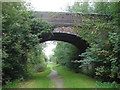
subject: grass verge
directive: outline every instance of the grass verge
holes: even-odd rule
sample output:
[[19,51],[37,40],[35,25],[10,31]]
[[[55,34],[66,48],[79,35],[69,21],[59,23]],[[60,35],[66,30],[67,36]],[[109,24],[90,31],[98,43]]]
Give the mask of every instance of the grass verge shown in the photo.
[[120,90],[120,84],[118,84],[115,82],[110,83],[112,82],[104,82],[96,81],[96,84],[97,88],[113,88],[117,90],[119,89]]
[[120,85],[114,82],[113,83],[107,82],[101,82],[91,78],[91,77],[88,76],[83,74],[79,73],[78,74],[73,72],[73,71],[63,66],[58,65],[54,64],[54,69],[58,71],[58,74],[62,76],[61,78],[63,79],[63,84],[64,86],[62,87],[67,88],[112,88],[118,90],[116,89],[120,89]]
[[47,76],[51,71],[50,72],[50,67],[46,67],[48,68],[43,72],[41,72],[33,74],[33,75],[29,80],[21,82],[15,81],[3,87],[4,88],[54,88],[55,87],[49,78],[47,78]]
[[19,81],[17,80],[12,82],[11,82],[7,85],[6,85],[1,88],[18,88],[19,87],[19,83],[18,85]]
[[62,87],[67,88],[96,88],[96,83],[95,85],[96,81],[95,80],[87,76],[82,74],[78,74],[73,72],[69,69],[65,67],[61,66],[55,66],[54,69],[58,71],[58,75],[59,74],[63,77],[61,77],[63,80],[63,84],[64,86]]

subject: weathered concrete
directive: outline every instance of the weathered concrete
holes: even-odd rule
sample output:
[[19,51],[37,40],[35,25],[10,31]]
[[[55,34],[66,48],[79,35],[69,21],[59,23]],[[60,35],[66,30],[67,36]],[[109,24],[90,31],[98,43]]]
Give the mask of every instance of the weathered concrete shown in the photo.
[[35,11],[34,13],[36,17],[34,18],[38,18],[44,21],[46,21],[53,25],[57,27],[60,26],[60,27],[63,26],[69,26],[78,25],[82,25],[80,24],[84,21],[82,20],[90,19],[95,20],[97,18],[104,18],[105,20],[108,19],[109,20],[110,19],[108,15],[104,15],[92,14],[84,14],[76,13],[62,12],[45,12]]

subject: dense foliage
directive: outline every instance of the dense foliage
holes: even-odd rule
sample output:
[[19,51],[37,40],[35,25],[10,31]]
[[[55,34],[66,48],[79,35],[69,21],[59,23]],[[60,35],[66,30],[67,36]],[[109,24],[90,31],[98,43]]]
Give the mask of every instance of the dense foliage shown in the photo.
[[[43,47],[39,45],[39,40],[38,36],[47,33],[51,33],[52,26],[47,23],[40,20],[32,19],[33,16],[31,12],[26,9],[25,3],[17,2],[3,2],[2,5],[2,68],[3,70],[2,75],[3,79],[3,84],[5,84],[11,81],[12,80],[19,79],[23,79],[29,75],[28,68],[27,70],[28,63],[39,63],[35,65],[41,64],[45,62],[43,59],[45,58],[42,53],[42,49],[39,48]],[[38,57],[34,58],[39,53],[42,57],[40,58]],[[30,66],[32,67],[30,68],[34,68],[35,64]],[[34,51],[34,53],[31,52]],[[38,49],[40,50],[37,50]]]
[[[69,11],[71,12],[88,13],[109,14],[112,18],[112,20],[105,20],[100,18],[93,20],[90,19],[84,20],[81,26],[75,26],[74,28],[77,33],[80,34],[81,38],[82,38],[88,42],[90,46],[86,51],[86,52],[81,54],[80,56],[84,57],[83,61],[78,58],[75,58],[78,56],[79,52],[76,48],[71,45],[67,43],[58,42],[58,44],[55,50],[55,54],[51,57],[54,62],[64,65],[68,67],[77,71],[81,71],[83,67],[87,67],[90,65],[94,64],[94,68],[95,72],[94,72],[96,76],[105,81],[120,81],[120,26],[119,28],[120,22],[120,17],[119,19],[120,12],[119,10],[120,2],[112,3],[93,3],[91,7],[87,2],[82,4],[76,3],[73,6],[69,7]],[[37,19],[33,19],[34,15],[29,11],[28,12],[24,3],[16,2],[17,3],[9,2],[5,2],[3,3],[2,4],[2,65],[3,73],[2,71],[3,80],[3,84],[8,84],[11,80],[20,79],[22,80],[30,75],[30,72],[42,71],[45,69],[46,65],[46,61],[47,59],[42,51],[43,44],[40,45],[39,42],[41,38],[39,38],[41,35],[46,34],[51,35],[51,31],[53,27],[47,23]]]
[[[93,20],[87,19],[88,20],[83,20],[83,24],[80,26],[78,26],[74,27],[76,32],[80,34],[83,39],[87,41],[90,45],[90,47],[86,50],[87,51],[79,56],[81,56],[85,58],[82,60],[76,60],[79,64],[79,62],[84,63],[77,68],[81,68],[87,65],[87,66],[91,64],[91,63],[95,63],[95,73],[98,78],[103,80],[104,81],[120,81],[120,26],[119,28],[120,23],[120,19],[119,17],[120,13],[119,9],[120,11],[119,5],[120,7],[120,2],[111,3],[109,2],[95,2],[97,3],[93,3],[93,10],[92,12],[100,14],[106,14],[111,15],[112,19],[113,20],[107,20],[99,18],[97,20]],[[73,7],[82,8],[78,6],[77,7],[75,3],[72,7],[72,10],[75,12],[83,12],[78,10],[80,10],[81,9],[73,10]],[[88,7],[87,9],[89,9]]]
[[47,58],[43,52],[42,53],[43,47],[43,45],[41,44],[37,44],[37,45],[33,47],[35,48],[32,48],[28,54],[28,58],[27,62],[28,70],[31,74],[37,72],[41,72],[45,70],[46,68],[47,62]]
[[115,15],[116,10],[118,7],[116,5],[117,2],[90,2],[92,3],[88,2],[75,2],[73,6],[68,6],[68,11],[74,13],[90,14],[94,14],[92,13],[98,14],[102,14],[113,15],[114,14]]
[[62,42],[58,42],[56,48],[54,50],[54,54],[55,55],[51,56],[51,59],[52,61],[58,63],[56,64],[60,64],[72,69],[76,69],[73,67],[75,67],[72,63],[74,59],[78,56],[79,52],[78,49],[74,46],[68,43]]
[[68,6],[68,11],[73,13],[77,13],[75,12],[80,13],[84,13],[85,14],[92,13],[92,6],[91,8],[88,2],[80,2],[82,3],[78,2],[75,2],[73,6]]

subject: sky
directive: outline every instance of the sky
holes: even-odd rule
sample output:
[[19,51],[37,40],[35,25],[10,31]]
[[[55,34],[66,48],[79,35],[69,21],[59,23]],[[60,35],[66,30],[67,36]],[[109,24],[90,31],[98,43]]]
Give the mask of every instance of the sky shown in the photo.
[[[104,2],[108,1],[108,0],[26,0],[24,1],[30,2],[32,7],[33,7],[35,11],[43,11],[58,12],[66,12],[68,6],[71,6],[75,3],[73,2],[89,2],[87,1],[92,2]],[[115,1],[120,1],[120,0],[109,0],[110,1],[112,2]]]
[[56,48],[57,42],[52,41],[48,41],[44,43],[46,43],[46,46],[43,50],[43,51],[49,60],[49,56],[54,54],[53,49]]
[[67,8],[67,6],[69,6],[70,4],[70,6],[74,4],[74,2],[79,1],[77,0],[27,0],[27,2],[30,2],[33,7],[35,11],[46,11],[59,12],[65,12]]

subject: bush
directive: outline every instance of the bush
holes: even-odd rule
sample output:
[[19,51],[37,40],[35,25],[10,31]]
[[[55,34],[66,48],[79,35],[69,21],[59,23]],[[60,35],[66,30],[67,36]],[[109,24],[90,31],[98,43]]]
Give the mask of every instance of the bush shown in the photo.
[[[90,47],[89,46],[85,53],[79,55],[85,58],[82,60],[77,60],[78,63],[82,62],[82,65],[81,63],[80,68],[86,66],[84,65],[88,65],[92,63],[93,63],[97,64],[95,66],[95,73],[98,78],[104,81],[111,81],[109,82],[115,81],[120,82],[120,46],[120,26],[119,28],[120,20],[119,15],[120,11],[119,4],[120,6],[120,2],[112,3],[106,3],[102,2],[104,3],[95,3],[95,12],[97,11],[98,14],[109,14],[112,16],[112,20],[107,20],[100,18],[98,18],[94,20],[86,19],[88,20],[82,20],[83,22],[81,26],[75,26],[74,29],[81,37],[89,43]],[[107,10],[110,9],[112,10]]]
[[32,48],[28,54],[28,58],[27,63],[28,71],[32,73],[35,72],[41,72],[45,70],[47,65],[47,58],[43,52],[42,53],[42,49],[43,45],[41,44],[37,44],[39,45],[34,46],[34,48]]
[[[47,23],[40,20],[30,18],[34,16],[30,11],[28,11],[24,3],[20,2],[3,2],[2,5],[2,54],[3,54],[2,58],[2,62],[3,66],[2,67],[2,83],[5,84],[6,84],[13,80],[18,79],[26,79],[24,78],[28,77],[29,73],[27,69],[27,63],[29,50],[30,52],[32,48],[36,48],[34,47],[39,44],[40,38],[37,37],[43,34],[47,34],[51,35],[52,31],[52,26]],[[40,64],[44,62],[39,62]],[[42,52],[42,49],[41,51],[38,52]],[[45,60],[40,60],[43,61]]]

